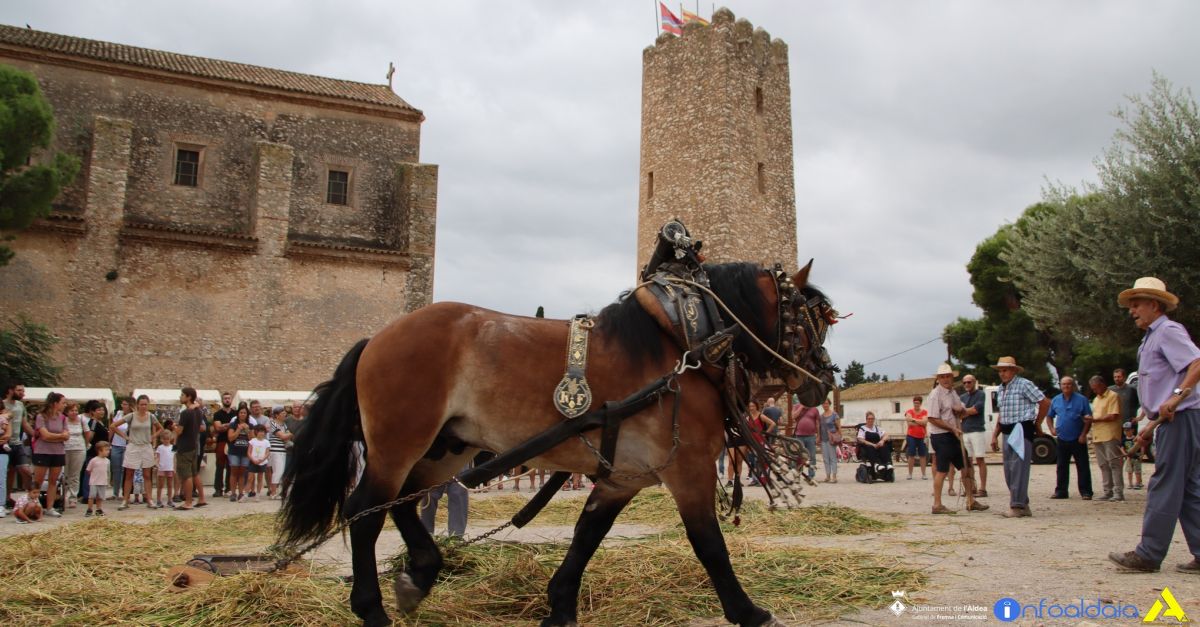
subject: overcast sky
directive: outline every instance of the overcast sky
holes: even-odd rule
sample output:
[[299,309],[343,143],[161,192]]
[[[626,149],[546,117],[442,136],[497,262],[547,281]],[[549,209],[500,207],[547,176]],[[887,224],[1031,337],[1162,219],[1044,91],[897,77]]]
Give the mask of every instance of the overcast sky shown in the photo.
[[[1147,92],[1155,69],[1181,88],[1200,86],[1200,1],[885,2],[728,0],[724,6],[789,44],[800,256],[816,258],[813,277],[852,318],[837,326],[828,343],[835,362],[871,362],[935,338],[958,316],[976,316],[965,266],[977,243],[1038,199],[1047,181],[1075,184],[1095,178],[1093,161],[1110,142],[1117,123],[1111,114],[1131,94]],[[631,283],[642,260],[635,260],[642,50],[656,38],[656,4],[650,0],[581,3],[560,1],[412,2],[348,0],[332,3],[269,1],[174,2],[7,0],[0,6],[0,21],[65,34],[366,82],[383,83],[389,61],[396,63],[395,92],[425,113],[421,159],[440,166],[434,300],[458,300],[527,316],[542,304],[551,318],[600,309]],[[928,376],[946,355],[941,340],[867,368],[894,377]]]

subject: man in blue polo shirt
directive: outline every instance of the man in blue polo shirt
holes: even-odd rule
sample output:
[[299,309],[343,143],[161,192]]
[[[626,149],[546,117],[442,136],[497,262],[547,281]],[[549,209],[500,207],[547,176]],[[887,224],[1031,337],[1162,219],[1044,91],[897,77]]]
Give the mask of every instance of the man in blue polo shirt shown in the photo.
[[1084,418],[1091,418],[1091,410],[1089,402],[1082,394],[1078,393],[1075,381],[1070,377],[1063,377],[1060,381],[1061,393],[1053,398],[1047,416],[1050,420],[1050,434],[1056,437],[1057,449],[1057,484],[1052,499],[1068,499],[1069,467],[1071,459],[1075,460],[1078,490],[1083,500],[1091,500],[1093,495],[1087,444],[1087,436],[1091,423]]

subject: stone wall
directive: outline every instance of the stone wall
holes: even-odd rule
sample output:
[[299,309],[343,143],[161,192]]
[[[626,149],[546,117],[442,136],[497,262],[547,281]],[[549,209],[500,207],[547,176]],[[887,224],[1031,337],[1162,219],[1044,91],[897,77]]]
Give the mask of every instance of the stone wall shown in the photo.
[[652,252],[658,227],[671,218],[681,218],[693,234],[705,241],[704,253],[710,262],[753,261],[769,264],[780,262],[789,270],[797,269],[796,206],[794,185],[788,53],[786,44],[723,8],[714,14],[709,27],[694,22],[685,26],[681,37],[665,34],[643,52],[643,83],[638,242],[638,263],[644,263]]
[[[63,385],[114,388],[193,386],[224,389],[307,389],[325,379],[354,342],[372,334],[398,316],[431,302],[436,209],[437,166],[418,163],[420,121],[301,103],[247,90],[210,89],[166,76],[135,75],[97,63],[41,62],[0,56],[0,61],[34,73],[53,107],[59,124],[54,148],[78,155],[85,164],[76,182],[58,199],[54,213],[17,237],[14,261],[0,271],[6,314],[22,313],[46,325],[62,339],[57,349]],[[203,146],[201,183],[195,188],[173,185],[175,147],[181,144]],[[330,166],[351,171],[350,205],[340,206],[325,203],[325,171]]]

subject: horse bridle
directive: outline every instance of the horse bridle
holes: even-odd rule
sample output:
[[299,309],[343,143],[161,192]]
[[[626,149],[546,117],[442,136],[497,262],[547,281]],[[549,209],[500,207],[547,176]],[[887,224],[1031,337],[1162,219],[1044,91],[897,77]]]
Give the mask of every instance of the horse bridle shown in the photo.
[[[837,313],[826,299],[818,295],[807,298],[794,284],[791,278],[778,262],[769,273],[774,281],[777,295],[776,350],[788,362],[797,363],[797,357],[803,355],[806,366],[816,366],[821,370],[830,370],[832,365],[824,344],[830,325],[837,323]],[[783,380],[793,367],[777,357],[772,356],[768,367]],[[795,319],[798,310],[800,320]]]

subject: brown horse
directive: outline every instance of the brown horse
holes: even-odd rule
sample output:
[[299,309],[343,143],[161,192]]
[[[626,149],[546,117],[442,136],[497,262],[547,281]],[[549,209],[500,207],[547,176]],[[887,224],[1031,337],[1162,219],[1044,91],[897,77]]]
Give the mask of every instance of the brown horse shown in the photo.
[[[564,420],[552,404],[551,393],[563,374],[569,322],[513,316],[458,303],[438,303],[406,315],[350,350],[330,380],[317,388],[317,399],[296,442],[286,481],[292,484],[281,514],[284,543],[291,546],[320,537],[337,521],[448,479],[482,450],[502,453]],[[712,579],[727,619],[740,625],[778,624],[770,613],[754,604],[736,580],[715,512],[716,458],[723,446],[726,409],[721,396],[722,371],[710,365],[680,373],[667,397],[625,420],[619,432],[612,475],[598,480],[581,513],[569,551],[548,586],[550,613],[542,625],[575,625],[580,580],[587,563],[622,509],[641,489],[661,482],[673,495],[695,553]],[[811,263],[792,278],[794,299],[780,298],[780,274],[746,263],[705,266],[713,292],[753,334],[778,350],[793,337],[801,341],[786,352],[816,377],[804,378],[792,368],[785,368],[743,332],[734,339],[733,352],[751,373],[782,376],[807,405],[818,405],[831,387],[833,368],[823,347],[825,324],[812,328],[813,313],[832,323],[833,311],[823,294],[806,283]],[[621,399],[674,369],[683,354],[662,312],[636,293],[606,307],[594,320],[586,373],[596,402]],[[392,506],[390,513],[409,550],[408,571],[396,577],[395,590],[400,611],[411,612],[430,590],[443,563],[440,551],[419,520],[414,501]],[[381,511],[358,518],[350,526],[354,580],[350,606],[366,625],[390,624],[379,589],[375,545],[386,515]],[[598,455],[576,436],[526,462],[528,466],[597,475]],[[357,466],[352,450],[356,440],[365,442],[365,471],[351,492]],[[672,406],[677,395],[679,441],[669,464],[662,467],[673,451]],[[585,434],[598,449],[598,433]],[[809,325],[784,323],[809,319]]]

